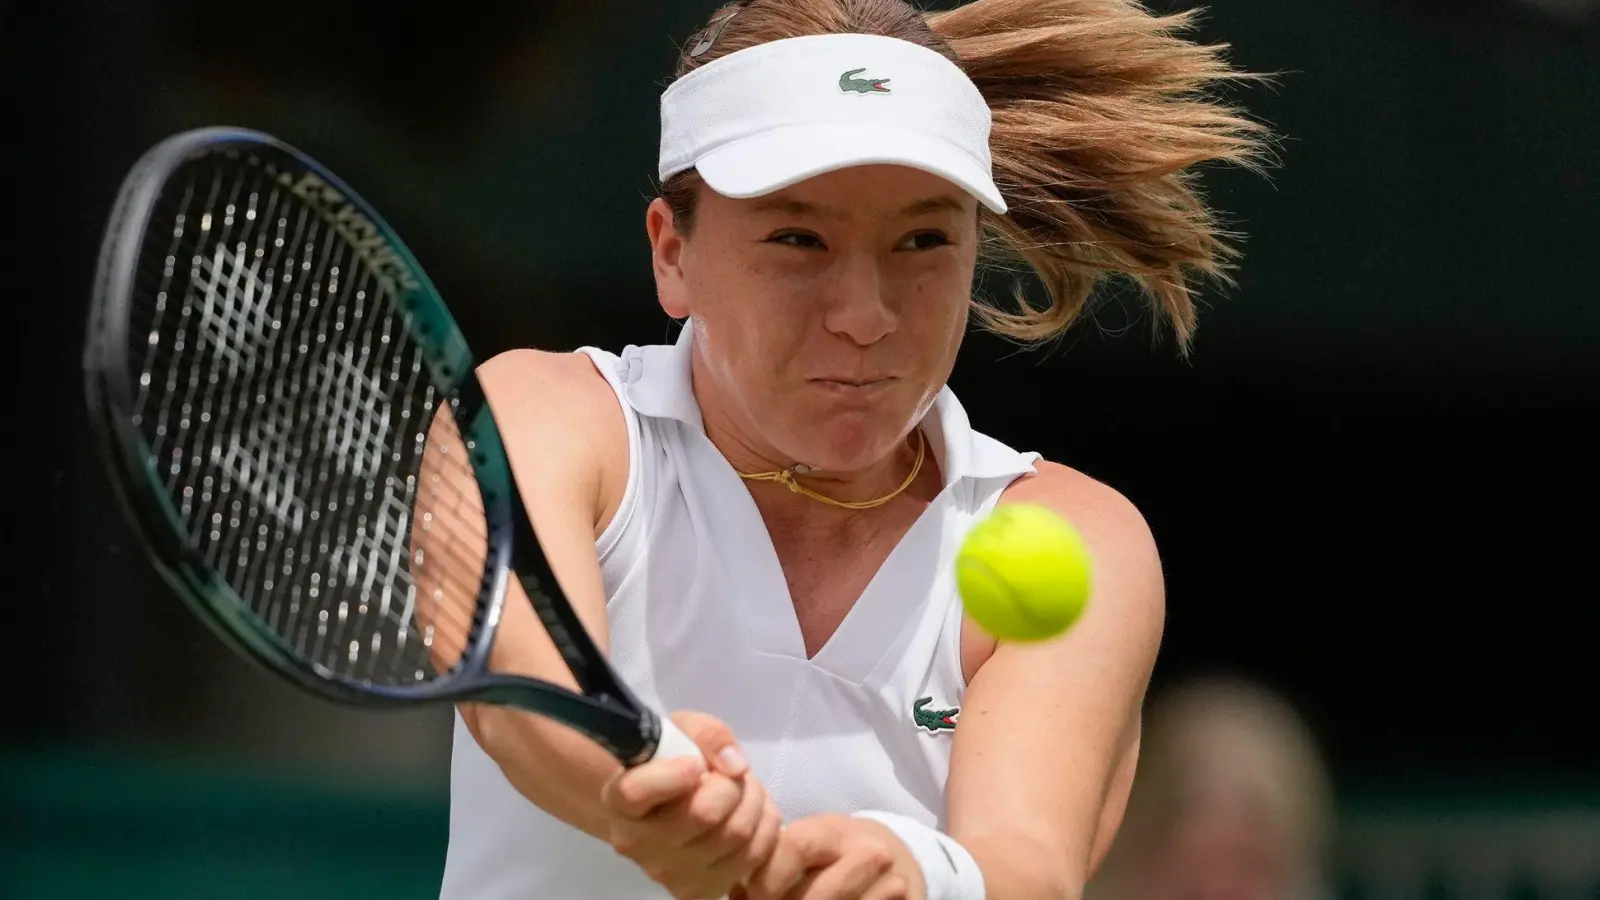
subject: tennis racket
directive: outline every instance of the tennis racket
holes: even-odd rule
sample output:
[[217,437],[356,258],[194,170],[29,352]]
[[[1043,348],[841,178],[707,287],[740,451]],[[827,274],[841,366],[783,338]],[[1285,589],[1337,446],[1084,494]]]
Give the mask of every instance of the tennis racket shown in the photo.
[[[370,707],[474,701],[515,707],[571,725],[629,766],[660,756],[699,756],[700,750],[667,719],[640,703],[610,667],[564,596],[530,524],[466,341],[421,267],[376,210],[318,162],[269,135],[241,129],[205,128],[172,135],[142,155],[123,182],[101,247],[84,355],[88,405],[115,489],[156,569],[195,613],[236,650],[285,680],[331,701]],[[489,670],[488,661],[511,579],[520,583],[579,688]]]

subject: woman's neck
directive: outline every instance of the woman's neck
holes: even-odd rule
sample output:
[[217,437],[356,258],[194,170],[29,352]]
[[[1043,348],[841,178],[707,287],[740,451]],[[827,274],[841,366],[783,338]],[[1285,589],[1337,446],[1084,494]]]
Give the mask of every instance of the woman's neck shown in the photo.
[[935,468],[932,452],[919,428],[896,443],[888,455],[866,466],[850,471],[820,469],[784,453],[760,437],[758,430],[742,416],[735,414],[711,386],[695,372],[694,388],[706,436],[736,471],[746,478],[757,498],[781,501],[787,494],[796,505],[809,505],[846,511],[789,486],[789,482],[843,504],[870,503],[900,492],[916,495],[917,482],[925,481],[920,475]]

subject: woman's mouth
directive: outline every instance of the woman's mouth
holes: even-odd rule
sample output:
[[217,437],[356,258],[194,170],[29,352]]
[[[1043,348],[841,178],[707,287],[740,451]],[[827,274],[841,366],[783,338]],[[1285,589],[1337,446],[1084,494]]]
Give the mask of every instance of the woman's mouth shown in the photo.
[[894,378],[872,378],[868,379],[854,378],[837,378],[832,377],[810,379],[811,383],[823,389],[833,393],[849,396],[855,396],[868,394],[886,387],[893,382]]

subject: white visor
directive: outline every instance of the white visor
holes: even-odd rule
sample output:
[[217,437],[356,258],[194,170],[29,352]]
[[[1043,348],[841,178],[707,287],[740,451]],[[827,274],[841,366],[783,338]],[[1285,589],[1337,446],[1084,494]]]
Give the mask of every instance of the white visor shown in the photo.
[[980,92],[960,68],[936,52],[907,41],[875,35],[833,34],[779,40],[739,51],[698,68],[673,83],[663,94],[659,176],[662,181],[693,167],[718,194],[738,198],[761,196],[827,172],[865,164],[899,164],[939,175],[967,191],[996,214],[1008,209],[993,181],[990,148],[991,114]]

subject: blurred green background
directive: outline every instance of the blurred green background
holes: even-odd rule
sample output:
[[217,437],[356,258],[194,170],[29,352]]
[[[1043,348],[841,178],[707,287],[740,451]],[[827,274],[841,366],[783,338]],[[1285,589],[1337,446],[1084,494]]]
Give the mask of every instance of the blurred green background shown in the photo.
[[[1149,517],[1167,561],[1170,615],[1156,688],[1201,672],[1233,672],[1281,691],[1314,729],[1338,791],[1337,888],[1346,897],[1600,897],[1600,754],[1595,732],[1594,436],[1600,345],[1600,13],[1585,1],[1215,0],[1199,36],[1232,44],[1235,64],[1281,77],[1235,98],[1283,135],[1282,166],[1267,179],[1233,172],[1208,174],[1205,190],[1246,238],[1237,289],[1209,296],[1193,361],[1150,339],[1148,316],[1114,298],[1056,352],[1027,354],[975,335],[953,379],[980,430],[1078,467],[1126,492]],[[619,345],[665,340],[669,321],[655,308],[642,217],[653,188],[658,97],[677,51],[713,6],[680,0],[213,4],[192,0],[79,0],[0,4],[0,142],[9,239],[0,246],[18,346],[13,365],[32,373],[13,420],[44,427],[8,444],[23,492],[11,509],[48,512],[13,521],[15,694],[0,725],[0,898],[50,898],[421,898],[435,896],[446,841],[449,711],[379,715],[322,707],[228,656],[163,592],[114,514],[86,437],[77,364],[96,242],[118,180],[143,148],[177,128],[228,123],[271,131],[319,157],[359,187],[408,238],[480,347]]]

